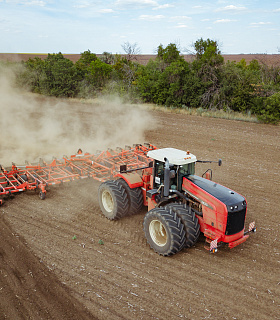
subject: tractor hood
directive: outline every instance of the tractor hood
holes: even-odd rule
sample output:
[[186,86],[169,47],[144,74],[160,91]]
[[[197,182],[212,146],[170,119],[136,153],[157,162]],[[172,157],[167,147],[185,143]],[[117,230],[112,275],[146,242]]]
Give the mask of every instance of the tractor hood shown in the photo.
[[223,203],[228,207],[231,207],[244,202],[245,198],[239,194],[228,188],[214,182],[210,180],[194,175],[189,175],[186,179],[192,182],[192,183],[203,190]]

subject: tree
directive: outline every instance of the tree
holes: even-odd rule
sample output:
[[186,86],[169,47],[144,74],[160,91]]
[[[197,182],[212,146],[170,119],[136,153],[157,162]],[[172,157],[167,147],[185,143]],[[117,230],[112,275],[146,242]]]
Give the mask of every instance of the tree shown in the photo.
[[128,42],[125,42],[122,46],[123,49],[126,54],[126,58],[128,61],[137,60],[136,54],[137,55],[139,55],[141,53],[141,49],[139,48],[137,43],[134,43],[132,44]]
[[161,105],[182,107],[182,105],[187,103],[188,98],[186,96],[186,92],[189,87],[185,81],[190,71],[189,63],[184,60],[180,60],[172,62],[163,69],[162,66],[163,62],[160,58],[155,60],[150,60],[146,66],[141,66],[137,73],[136,85],[140,93],[146,102],[152,102]]
[[37,93],[41,93],[40,88],[40,78],[42,77],[42,73],[44,65],[44,61],[41,59],[37,57],[33,59],[29,58],[25,63],[25,67],[22,72],[18,74],[17,79],[17,83],[24,87],[26,87],[32,91],[33,92]]
[[107,64],[99,59],[96,60],[91,62],[89,68],[88,66],[86,77],[87,81],[91,84],[97,89],[101,89],[106,83],[110,78],[112,70],[113,69],[111,65]]
[[115,58],[113,54],[108,52],[103,52],[103,53],[99,58],[101,61],[107,64],[113,65],[115,61]]
[[251,60],[248,66],[248,70],[252,71],[257,72],[260,70],[260,65],[258,61],[259,60],[254,59],[252,60]]
[[44,60],[44,64],[42,70],[42,74],[40,78],[40,89],[41,93],[48,95],[52,95],[58,97],[74,97],[77,93],[78,84],[78,80],[77,71],[72,61],[66,58],[60,52],[57,54],[48,54],[48,57]]
[[270,123],[277,124],[280,122],[280,92],[278,92],[269,97],[265,100],[264,107],[260,112],[259,119],[264,122],[266,123]]
[[222,70],[222,67],[224,63],[224,60],[218,47],[218,43],[216,41],[208,39],[204,40],[201,38],[194,43],[194,47],[196,51],[196,58],[192,64],[193,70],[196,71],[197,75],[201,80],[204,88],[204,92],[201,97],[202,107],[207,108],[217,107],[217,101],[220,101],[221,88],[220,86]]
[[115,80],[121,80],[126,88],[129,89],[136,78],[136,72],[138,68],[139,64],[130,60],[129,60],[125,57],[120,56],[122,55],[116,55],[115,58],[115,62],[113,66],[114,70],[115,70],[114,77]]
[[243,58],[235,65],[241,69],[245,70],[247,68],[247,64],[245,59]]
[[170,43],[165,49],[161,43],[158,47],[157,54],[157,58],[161,59],[162,60],[167,64],[169,64],[176,61],[182,61],[184,60],[182,56],[180,56],[180,52],[177,48],[176,44],[172,43]]
[[224,60],[224,59],[221,54],[221,51],[219,50],[217,41],[211,40],[210,39],[204,40],[201,38],[194,43],[194,47],[196,52],[196,58],[199,63],[206,63],[212,66],[217,66],[223,64]]
[[91,62],[98,60],[96,54],[90,52],[92,51],[88,50],[81,53],[81,58],[77,61],[75,65],[77,69],[79,72],[80,77],[83,78],[87,72],[87,68],[90,66]]
[[161,61],[151,59],[147,64],[146,66],[140,65],[137,71],[137,73],[136,86],[138,91],[142,98],[145,102],[158,103],[158,97],[157,97],[159,92],[158,83],[157,83],[161,73]]

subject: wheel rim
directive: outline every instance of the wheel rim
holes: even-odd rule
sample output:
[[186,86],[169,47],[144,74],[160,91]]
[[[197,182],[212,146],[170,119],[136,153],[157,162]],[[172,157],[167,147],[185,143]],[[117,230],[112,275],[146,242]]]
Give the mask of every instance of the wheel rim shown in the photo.
[[158,220],[152,220],[149,226],[149,231],[151,238],[158,246],[163,247],[167,242],[167,233],[164,225]]
[[108,212],[112,212],[113,210],[114,204],[112,196],[110,192],[106,190],[104,192],[103,190],[102,197],[102,202],[104,209]]

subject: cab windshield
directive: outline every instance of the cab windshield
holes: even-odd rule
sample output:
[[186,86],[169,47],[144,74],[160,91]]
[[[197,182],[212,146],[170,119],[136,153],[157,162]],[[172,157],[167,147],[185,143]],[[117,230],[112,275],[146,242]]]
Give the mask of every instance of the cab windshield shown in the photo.
[[182,190],[183,177],[185,177],[189,175],[193,175],[195,172],[195,162],[191,163],[182,165],[179,166],[178,177],[178,186],[177,190],[180,191]]
[[[175,172],[175,174],[170,180],[170,187],[171,189],[181,191],[182,189],[183,177],[185,177],[191,174],[195,173],[195,162],[187,164],[181,165],[171,165],[170,169]],[[164,163],[162,162],[157,162],[156,160],[155,165],[155,166],[154,187],[157,188],[164,183]]]
[[195,163],[193,162],[194,163],[185,164],[180,166],[179,173],[179,174],[183,175],[187,175],[194,174],[195,172]]

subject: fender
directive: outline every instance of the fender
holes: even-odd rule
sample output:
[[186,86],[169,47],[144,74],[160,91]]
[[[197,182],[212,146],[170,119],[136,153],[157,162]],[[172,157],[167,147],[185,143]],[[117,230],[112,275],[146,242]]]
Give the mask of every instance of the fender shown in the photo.
[[135,172],[125,173],[120,173],[115,176],[121,178],[125,180],[131,189],[144,186],[143,185],[143,181],[141,177],[138,173],[134,171]]

